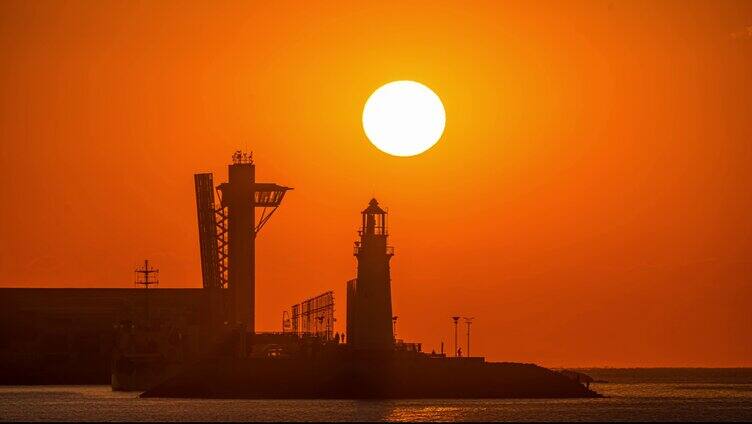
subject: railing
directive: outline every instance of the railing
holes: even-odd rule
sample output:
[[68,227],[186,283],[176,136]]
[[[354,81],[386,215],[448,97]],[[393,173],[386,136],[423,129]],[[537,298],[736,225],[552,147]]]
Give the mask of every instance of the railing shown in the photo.
[[[369,235],[384,236],[388,236],[388,232],[386,228],[384,227],[374,227],[373,232]],[[357,232],[359,236],[363,236],[367,234],[363,229],[359,229]]]
[[395,341],[395,349],[400,351],[417,352],[422,352],[422,343],[418,343],[406,342],[400,338]]
[[[360,242],[356,242],[353,249],[353,253],[354,255],[358,255],[364,251],[364,249]],[[385,250],[386,255],[391,256],[395,255],[394,254],[394,247],[392,246],[386,246],[386,252]]]

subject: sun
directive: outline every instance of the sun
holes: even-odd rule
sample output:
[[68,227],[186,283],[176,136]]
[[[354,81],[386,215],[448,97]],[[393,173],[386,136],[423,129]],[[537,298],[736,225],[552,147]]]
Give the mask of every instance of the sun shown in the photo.
[[441,137],[445,127],[445,109],[439,97],[429,87],[414,81],[403,80],[387,83],[373,92],[366,102],[363,110],[362,121],[365,134],[372,144],[382,151],[391,155],[405,157],[414,156],[424,152],[436,144]]

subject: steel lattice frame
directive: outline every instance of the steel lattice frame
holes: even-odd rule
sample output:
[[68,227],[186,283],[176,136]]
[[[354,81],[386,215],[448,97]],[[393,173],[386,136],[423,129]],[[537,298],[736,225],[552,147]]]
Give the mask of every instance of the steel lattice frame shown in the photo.
[[[222,288],[227,288],[228,284],[228,229],[227,208],[219,208],[215,210],[216,236],[218,259],[218,268],[220,284]],[[220,198],[220,204],[222,204],[221,199],[221,192],[217,189],[217,193]]]

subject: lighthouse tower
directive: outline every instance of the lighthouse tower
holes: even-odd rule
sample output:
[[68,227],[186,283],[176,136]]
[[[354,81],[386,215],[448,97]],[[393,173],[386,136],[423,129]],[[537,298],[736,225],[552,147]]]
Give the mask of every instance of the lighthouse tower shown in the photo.
[[358,260],[357,278],[348,282],[347,293],[347,343],[356,350],[392,350],[394,345],[392,318],[390,269],[390,260],[393,255],[393,248],[387,245],[387,214],[378,204],[377,199],[372,199],[366,209],[362,211],[362,224],[359,232],[360,240],[355,242],[354,255]]

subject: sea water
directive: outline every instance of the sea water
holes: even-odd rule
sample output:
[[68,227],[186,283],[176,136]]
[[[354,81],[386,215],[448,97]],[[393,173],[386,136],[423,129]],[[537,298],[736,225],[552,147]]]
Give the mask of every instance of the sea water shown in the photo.
[[366,401],[362,400],[213,400],[191,399],[139,399],[137,393],[112,392],[108,386],[0,386],[0,420],[7,421],[227,421],[602,421],[752,421],[752,369],[594,369],[583,371],[604,382],[590,385],[606,397],[597,399],[525,400],[489,399],[469,400],[439,399]]

